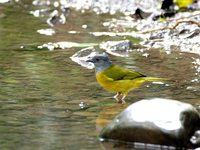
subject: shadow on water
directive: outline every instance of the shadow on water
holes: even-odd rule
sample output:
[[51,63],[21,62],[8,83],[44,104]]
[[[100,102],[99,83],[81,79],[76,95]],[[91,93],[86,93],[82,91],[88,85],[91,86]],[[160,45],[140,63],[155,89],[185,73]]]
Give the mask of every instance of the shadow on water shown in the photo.
[[[120,112],[123,108],[120,107],[115,109],[115,102],[112,98],[113,95],[105,91],[96,83],[93,70],[88,70],[71,61],[69,57],[79,50],[79,48],[58,49],[53,51],[49,51],[45,49],[39,49],[36,47],[49,42],[69,41],[74,42],[98,43],[106,40],[116,40],[122,38],[116,37],[102,36],[96,37],[88,32],[109,31],[106,27],[102,26],[103,22],[108,20],[116,16],[95,15],[91,13],[80,14],[77,12],[72,12],[65,25],[59,25],[53,28],[57,33],[52,36],[40,35],[36,30],[49,28],[43,19],[34,17],[28,13],[30,8],[23,9],[19,6],[2,5],[0,8],[0,89],[0,134],[0,149],[18,149],[22,150],[45,149],[53,150],[57,149],[78,150],[78,149],[85,150],[103,149],[98,140],[99,125],[110,121],[114,115]],[[198,56],[194,54],[174,52],[168,55],[160,50],[150,50],[146,52],[132,52],[130,58],[110,57],[116,63],[138,71],[149,76],[167,77],[176,81],[167,85],[148,84],[130,93],[126,102],[130,103],[137,101],[143,98],[158,97],[171,98],[190,103],[198,108],[200,104],[199,97],[199,69],[200,65]],[[67,31],[78,31],[78,34],[72,34]],[[87,23],[88,28],[85,29],[81,26]],[[82,103],[86,104],[86,107],[79,107]],[[145,57],[144,53],[148,53],[148,57]],[[114,108],[113,114],[110,109]]]

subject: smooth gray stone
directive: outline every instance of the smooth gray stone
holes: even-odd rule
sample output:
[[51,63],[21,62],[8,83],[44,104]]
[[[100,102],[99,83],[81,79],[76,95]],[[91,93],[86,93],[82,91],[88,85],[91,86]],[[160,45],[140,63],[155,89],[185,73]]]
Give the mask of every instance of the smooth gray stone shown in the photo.
[[164,145],[180,147],[195,147],[199,144],[197,139],[199,135],[195,136],[194,133],[200,129],[200,117],[196,109],[192,105],[178,101],[174,100],[158,98],[153,98],[155,99],[142,100],[135,103],[129,106],[122,112],[117,116],[115,117],[113,121],[104,128],[100,133],[100,138],[105,139],[103,140],[109,139],[128,142],[137,142]]

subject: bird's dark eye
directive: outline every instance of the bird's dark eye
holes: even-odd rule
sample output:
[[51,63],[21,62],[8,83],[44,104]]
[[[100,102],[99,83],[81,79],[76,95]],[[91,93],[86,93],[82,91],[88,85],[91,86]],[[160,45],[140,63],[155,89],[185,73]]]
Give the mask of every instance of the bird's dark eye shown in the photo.
[[96,59],[97,63],[99,60],[97,57]]

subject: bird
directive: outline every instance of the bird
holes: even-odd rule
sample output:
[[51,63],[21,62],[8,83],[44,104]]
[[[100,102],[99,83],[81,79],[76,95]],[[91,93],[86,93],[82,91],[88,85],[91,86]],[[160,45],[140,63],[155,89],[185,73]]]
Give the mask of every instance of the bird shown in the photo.
[[104,54],[97,54],[87,59],[86,62],[93,63],[95,68],[95,72],[97,81],[104,89],[110,92],[116,93],[117,94],[113,97],[117,100],[118,103],[125,103],[125,98],[131,90],[133,90],[139,87],[145,83],[146,82],[160,82],[166,80],[165,78],[149,77],[146,76],[138,72],[113,64],[111,60],[109,58],[107,54],[103,53]]

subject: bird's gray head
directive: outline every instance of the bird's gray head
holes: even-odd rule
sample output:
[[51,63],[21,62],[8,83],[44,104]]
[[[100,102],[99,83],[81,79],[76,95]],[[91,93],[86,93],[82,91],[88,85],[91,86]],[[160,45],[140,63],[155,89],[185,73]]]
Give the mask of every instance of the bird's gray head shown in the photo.
[[95,56],[91,57],[86,61],[88,62],[92,62],[95,66],[96,73],[98,73],[106,69],[112,65],[112,62],[111,62],[106,54],[96,54]]

